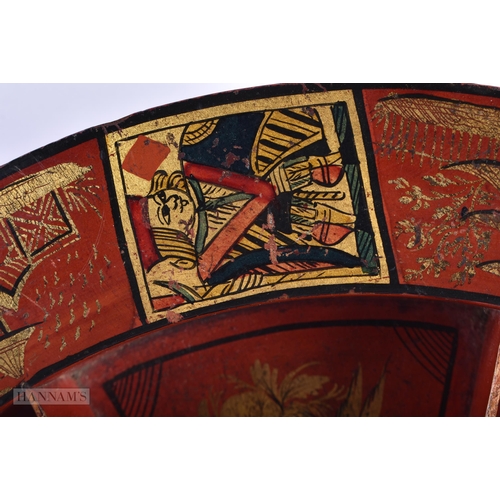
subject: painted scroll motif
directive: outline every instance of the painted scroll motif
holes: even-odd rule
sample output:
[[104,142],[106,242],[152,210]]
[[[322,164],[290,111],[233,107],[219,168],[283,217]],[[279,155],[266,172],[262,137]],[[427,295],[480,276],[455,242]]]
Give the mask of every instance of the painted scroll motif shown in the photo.
[[[49,365],[55,363],[80,350],[127,330],[138,323],[129,284],[125,274],[116,238],[97,141],[90,141],[15,172],[0,180],[0,391],[4,392]],[[115,297],[119,297],[124,309],[117,313],[103,297],[109,291]]]
[[[74,163],[63,163],[15,182],[0,190],[2,201],[0,209],[0,247],[3,253],[0,265],[0,306],[4,309],[18,311],[20,295],[33,270],[47,258],[78,240],[80,235],[71,218],[71,211],[87,206],[94,208],[91,199],[94,194],[92,186],[83,185],[77,197],[75,195],[77,182],[82,180],[92,167],[82,167]],[[14,378],[20,378],[24,372],[24,348],[35,328],[31,326],[13,332],[3,314],[0,319],[3,336],[0,337],[0,372]]]
[[498,252],[500,239],[500,102],[496,99],[441,93],[427,93],[366,91],[374,148],[387,218],[395,252],[400,281],[407,284],[435,286],[499,295],[500,263]]

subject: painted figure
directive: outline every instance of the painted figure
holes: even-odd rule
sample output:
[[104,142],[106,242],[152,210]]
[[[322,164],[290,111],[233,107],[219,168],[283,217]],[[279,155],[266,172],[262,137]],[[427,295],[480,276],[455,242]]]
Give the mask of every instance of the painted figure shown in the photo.
[[227,116],[136,137],[118,144],[135,236],[146,280],[148,295],[155,311],[169,309],[182,304],[219,299],[232,295],[273,288],[291,280],[298,281],[340,275],[362,275],[378,273],[376,254],[359,167],[359,160],[345,102],[334,106],[323,106],[255,112]]

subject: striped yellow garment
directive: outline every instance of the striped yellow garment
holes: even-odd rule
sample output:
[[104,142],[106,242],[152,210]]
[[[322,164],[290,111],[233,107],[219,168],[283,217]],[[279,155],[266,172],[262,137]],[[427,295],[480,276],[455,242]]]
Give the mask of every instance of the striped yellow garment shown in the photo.
[[196,261],[196,256],[193,244],[185,233],[172,229],[168,228],[152,227],[153,234],[156,245],[161,257],[176,257],[192,261]]
[[322,124],[316,110],[299,108],[301,109],[272,111],[267,113],[257,134],[252,156],[252,165],[257,175],[261,176],[267,173],[281,161],[295,152],[323,138]]

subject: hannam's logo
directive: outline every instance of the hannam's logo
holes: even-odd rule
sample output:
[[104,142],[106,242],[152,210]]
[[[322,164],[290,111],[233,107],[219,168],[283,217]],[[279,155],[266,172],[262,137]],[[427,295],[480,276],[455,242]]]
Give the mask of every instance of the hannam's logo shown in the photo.
[[13,405],[27,405],[38,404],[42,406],[47,405],[90,405],[90,389],[31,389],[14,389],[13,394]]

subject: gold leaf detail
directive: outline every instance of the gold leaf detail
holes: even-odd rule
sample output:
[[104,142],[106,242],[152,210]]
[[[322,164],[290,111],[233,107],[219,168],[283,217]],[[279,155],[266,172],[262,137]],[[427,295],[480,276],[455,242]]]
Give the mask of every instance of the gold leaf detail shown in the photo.
[[482,270],[486,272],[500,276],[500,261],[493,261],[489,262],[485,262],[478,265],[477,267]]
[[24,373],[24,353],[25,347],[28,341],[35,329],[35,327],[30,327],[4,340],[0,341],[0,373],[2,373],[13,378],[20,378]]

